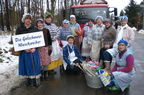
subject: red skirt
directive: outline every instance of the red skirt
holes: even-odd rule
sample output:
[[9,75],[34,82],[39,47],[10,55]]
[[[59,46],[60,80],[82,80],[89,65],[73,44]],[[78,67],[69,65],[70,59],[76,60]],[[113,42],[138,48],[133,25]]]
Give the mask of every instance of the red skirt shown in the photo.
[[50,64],[51,60],[49,55],[48,54],[48,47],[39,47],[38,49],[39,53],[41,66],[44,66]]

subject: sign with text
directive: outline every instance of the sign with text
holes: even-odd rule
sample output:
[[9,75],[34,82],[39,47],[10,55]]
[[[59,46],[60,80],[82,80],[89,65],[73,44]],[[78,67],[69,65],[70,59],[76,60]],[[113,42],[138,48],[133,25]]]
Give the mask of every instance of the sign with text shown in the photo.
[[28,49],[33,48],[44,46],[45,46],[45,43],[43,33],[42,31],[38,32],[29,33],[25,34],[17,35],[12,36],[14,47],[15,51],[19,51]]

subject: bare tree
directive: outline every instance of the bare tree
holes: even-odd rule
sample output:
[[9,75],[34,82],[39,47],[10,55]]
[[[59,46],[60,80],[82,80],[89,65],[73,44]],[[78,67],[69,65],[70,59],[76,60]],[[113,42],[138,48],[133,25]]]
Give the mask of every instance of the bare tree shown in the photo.
[[4,22],[3,18],[4,20],[3,15],[3,4],[4,4],[3,0],[0,0],[0,5],[1,15],[1,19],[0,17],[1,21],[1,27],[3,31],[4,29]]
[[47,10],[45,11],[49,11],[49,0],[47,0]]
[[9,6],[8,1],[9,0],[5,0],[6,12],[6,16],[5,14],[6,18],[5,17],[6,21],[7,30],[10,31],[10,26],[9,15],[9,11],[8,4]]

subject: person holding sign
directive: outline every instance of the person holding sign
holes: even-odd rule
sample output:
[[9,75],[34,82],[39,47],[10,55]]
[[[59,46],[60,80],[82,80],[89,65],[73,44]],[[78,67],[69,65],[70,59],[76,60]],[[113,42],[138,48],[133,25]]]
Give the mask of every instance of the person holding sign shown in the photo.
[[60,47],[58,41],[59,40],[57,40],[60,34],[60,32],[58,28],[55,24],[51,23],[53,17],[51,13],[47,12],[45,14],[45,20],[44,27],[48,29],[49,29],[52,41],[52,54],[50,55],[51,59],[51,64],[48,65],[48,73],[52,75],[56,74],[57,72],[54,71],[54,69],[61,65],[62,65],[62,61],[61,56],[62,58],[61,53]]
[[45,28],[44,27],[44,23],[43,19],[37,19],[36,24],[36,25],[40,31],[43,31],[44,38],[45,42],[45,46],[43,47],[39,47],[38,49],[40,58],[41,68],[41,80],[44,80],[42,79],[47,80],[48,70],[47,71],[48,65],[51,61],[49,54],[50,52],[47,50],[52,47],[50,47],[52,44],[52,42],[49,30]]
[[[40,69],[40,60],[38,50],[35,48],[29,48],[31,49],[22,50],[20,55],[19,58],[19,75],[24,76],[26,76],[27,80],[26,85],[28,86],[32,84],[36,87],[39,87],[39,83],[40,71],[41,67]],[[39,31],[38,30],[32,23],[32,15],[30,14],[25,14],[24,16],[23,14],[22,20],[22,24],[18,27],[16,31],[16,35],[30,33]]]

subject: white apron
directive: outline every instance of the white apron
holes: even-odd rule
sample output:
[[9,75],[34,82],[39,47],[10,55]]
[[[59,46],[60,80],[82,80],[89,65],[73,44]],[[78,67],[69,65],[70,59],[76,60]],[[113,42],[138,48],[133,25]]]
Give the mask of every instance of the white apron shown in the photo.
[[101,41],[99,41],[93,40],[92,45],[92,47],[90,53],[90,58],[94,61],[98,61],[99,60],[99,56],[101,45]]
[[92,49],[89,48],[88,41],[88,37],[84,37],[83,39],[82,50],[82,56],[89,57],[90,55],[90,50]]
[[[72,62],[78,58],[76,57],[75,54],[74,50],[72,49],[73,50],[70,54],[69,48],[67,47],[68,48],[68,52],[69,54],[68,59]],[[67,66],[67,63],[63,60],[64,69],[66,70]]]
[[57,60],[62,57],[61,54],[60,46],[59,45],[57,40],[55,41],[53,41],[52,44],[52,52],[50,56],[51,57],[51,61],[53,61]]

